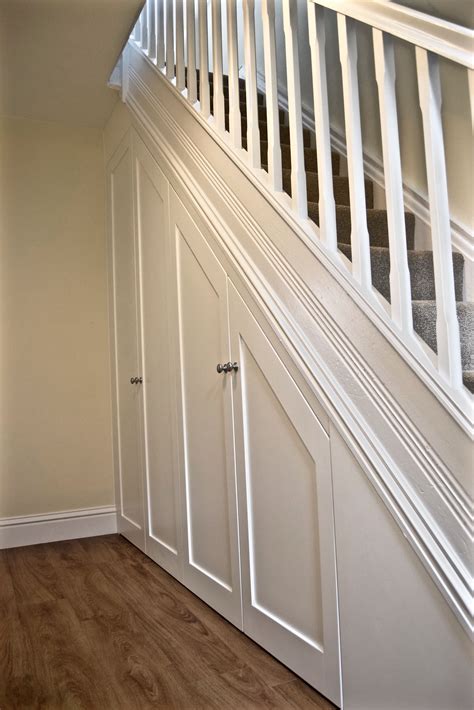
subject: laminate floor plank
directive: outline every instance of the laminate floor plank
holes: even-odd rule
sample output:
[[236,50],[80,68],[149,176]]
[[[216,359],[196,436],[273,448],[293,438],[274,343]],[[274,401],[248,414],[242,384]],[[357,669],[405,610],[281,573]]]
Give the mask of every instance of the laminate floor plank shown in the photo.
[[38,603],[58,600],[62,595],[60,578],[57,574],[54,565],[48,560],[48,545],[38,545],[7,550],[7,558],[17,601],[20,604],[24,602],[31,603]]
[[311,709],[330,710],[333,706],[119,535],[115,535],[0,551],[0,710],[11,710],[205,710]]

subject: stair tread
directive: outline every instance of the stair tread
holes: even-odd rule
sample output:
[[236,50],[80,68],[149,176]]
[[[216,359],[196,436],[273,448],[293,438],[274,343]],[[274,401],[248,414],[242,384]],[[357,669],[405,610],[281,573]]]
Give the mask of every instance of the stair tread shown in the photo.
[[[387,210],[374,208],[366,208],[367,224],[372,246],[389,246],[388,237]],[[346,244],[350,244],[351,229],[351,221],[350,206],[342,205],[336,205],[336,217],[338,241]],[[413,249],[414,245],[414,228],[415,224],[413,212],[405,212],[405,219],[407,243],[407,249]],[[319,211],[318,204],[313,202],[308,202],[308,216],[319,225]]]

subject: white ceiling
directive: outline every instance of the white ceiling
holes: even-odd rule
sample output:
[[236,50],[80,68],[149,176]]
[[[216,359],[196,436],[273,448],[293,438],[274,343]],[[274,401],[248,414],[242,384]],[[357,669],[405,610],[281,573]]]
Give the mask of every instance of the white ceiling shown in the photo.
[[68,122],[78,125],[103,126],[111,112],[118,95],[106,86],[116,61],[143,4],[143,0],[0,0],[0,114],[40,120]]

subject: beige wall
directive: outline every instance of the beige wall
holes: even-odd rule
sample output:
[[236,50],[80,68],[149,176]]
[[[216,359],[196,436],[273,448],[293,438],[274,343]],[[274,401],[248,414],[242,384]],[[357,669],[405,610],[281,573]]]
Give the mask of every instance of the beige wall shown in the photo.
[[100,130],[18,119],[0,118],[0,518],[113,504],[113,491],[107,311],[104,176],[102,137]]

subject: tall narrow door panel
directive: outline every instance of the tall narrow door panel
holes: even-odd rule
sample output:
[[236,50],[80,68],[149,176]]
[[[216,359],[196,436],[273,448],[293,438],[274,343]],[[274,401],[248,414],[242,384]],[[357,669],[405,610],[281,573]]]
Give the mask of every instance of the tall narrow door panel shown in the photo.
[[227,278],[225,272],[177,197],[171,192],[171,235],[176,277],[177,363],[181,434],[180,461],[184,503],[183,512],[186,554],[183,582],[214,608],[237,625],[241,626],[241,606],[233,440],[231,374],[217,373],[216,366],[229,360]]
[[234,405],[241,555],[244,631],[333,701],[340,704],[340,675],[334,531],[329,439],[310,406],[234,287],[229,285],[232,360],[237,361],[240,370],[234,380]]
[[133,211],[132,162],[130,141],[128,135],[117,150],[108,167],[110,256],[111,260],[111,287],[113,350],[112,366],[114,378],[113,385],[115,397],[115,449],[117,490],[118,530],[139,548],[144,549],[144,526],[143,489],[139,418],[140,389],[131,379],[139,375],[136,286],[136,268]]
[[137,231],[139,258],[140,288],[141,339],[140,343],[143,407],[144,457],[145,462],[147,527],[146,542],[146,553],[172,574],[180,579],[179,493],[176,454],[176,434],[173,393],[171,377],[172,365],[170,361],[169,286],[170,257],[169,253],[168,182],[139,136],[134,136],[134,151]]

